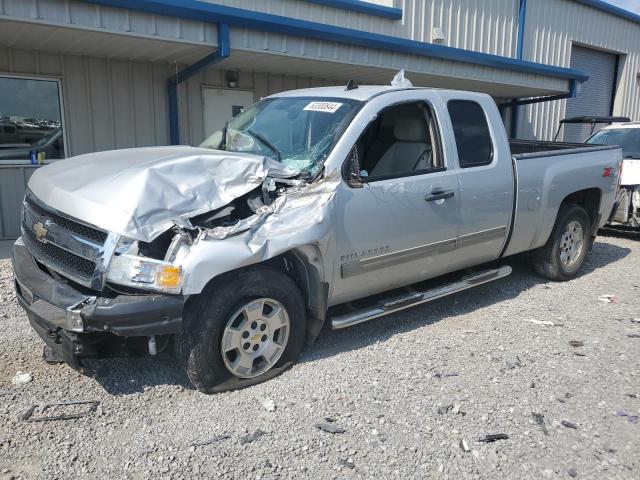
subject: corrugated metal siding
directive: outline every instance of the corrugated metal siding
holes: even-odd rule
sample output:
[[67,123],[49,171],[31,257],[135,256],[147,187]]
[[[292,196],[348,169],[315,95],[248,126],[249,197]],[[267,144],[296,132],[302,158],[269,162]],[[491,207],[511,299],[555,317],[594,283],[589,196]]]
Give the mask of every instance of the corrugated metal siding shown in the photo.
[[12,18],[65,25],[81,28],[135,35],[145,37],[161,38],[168,40],[181,40],[191,42],[216,43],[215,26],[201,22],[174,18],[96,5],[78,0],[0,0],[0,16]]
[[[345,10],[314,4],[299,0],[217,0],[208,2],[290,17],[300,19],[427,42],[432,42],[432,32],[434,27],[441,27],[445,34],[444,45],[507,56],[515,57],[515,32],[517,25],[518,0],[399,0],[393,5],[403,10],[403,21],[396,21]],[[389,6],[389,2],[371,2]]]
[[25,166],[4,166],[0,165],[0,240],[11,239],[17,238],[20,234],[20,216],[22,200],[24,196],[24,190],[30,176],[37,167]]
[[[637,77],[640,67],[640,28],[638,24],[588,7],[569,0],[538,0],[528,3],[525,34],[524,59],[565,67],[570,67],[571,49],[572,43],[598,48],[622,54],[620,67],[618,88],[614,108],[614,114],[628,116],[636,120],[640,119],[640,87]],[[559,120],[565,116],[566,100],[528,106],[520,109],[519,124],[519,136],[527,138],[552,139]]]
[[[515,52],[518,0],[403,0],[395,5],[403,8],[404,14],[401,22],[298,0],[216,0],[215,3],[307,20],[427,42],[431,41],[433,27],[440,26],[445,34],[444,45],[513,57]],[[442,75],[455,78],[481,79],[502,84],[531,87],[548,91],[566,90],[566,82],[558,79],[490,68],[469,64],[401,54],[283,35],[238,29],[232,29],[231,43],[233,49],[282,55],[286,56],[392,70],[403,68],[417,73]],[[78,28],[203,45],[215,45],[215,26],[192,21],[94,5],[75,0],[31,0],[27,9],[24,2],[17,0],[3,0],[0,17],[26,19]]]
[[[515,34],[519,0],[403,0],[394,2],[394,6],[403,9],[403,19],[398,21],[299,0],[216,0],[207,2],[311,21],[427,42],[431,42],[433,27],[442,27],[446,37],[443,44],[456,47],[508,56],[515,56]],[[80,27],[192,42],[215,43],[215,30],[211,24],[95,5],[76,0],[0,0],[0,14],[10,17],[66,24]],[[376,3],[389,6],[389,1],[373,1]]]
[[[571,67],[585,71],[589,74],[589,80],[583,83],[576,97],[566,100],[566,117],[581,115],[607,116],[612,114],[612,98],[615,73],[616,69],[617,55],[598,50],[581,47],[574,45],[571,54]],[[566,124],[564,128],[564,140],[570,142],[583,142],[589,136],[592,126],[584,124]]]
[[[202,142],[204,138],[212,133],[203,131],[203,107],[202,90],[203,86],[218,88],[226,88],[225,71],[218,69],[206,69],[179,86],[180,102],[181,142],[196,145]],[[335,81],[324,79],[269,74],[265,73],[239,71],[237,88],[244,90],[250,90],[254,92],[254,101],[272,94],[292,89],[341,84],[346,84],[346,81]]]

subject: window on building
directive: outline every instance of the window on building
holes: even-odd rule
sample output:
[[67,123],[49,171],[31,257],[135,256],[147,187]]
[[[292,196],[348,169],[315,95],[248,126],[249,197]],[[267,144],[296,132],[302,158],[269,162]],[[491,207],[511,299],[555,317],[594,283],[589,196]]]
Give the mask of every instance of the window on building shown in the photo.
[[493,152],[491,136],[486,117],[482,108],[479,104],[473,101],[459,100],[452,100],[448,102],[448,108],[454,132],[457,148],[459,162],[460,168],[467,168],[487,165],[492,162]]
[[367,178],[371,181],[378,179],[398,177],[433,171],[439,169],[444,166],[438,147],[438,136],[435,121],[429,106],[423,102],[412,102],[393,106],[385,109],[365,131],[361,136],[356,145],[360,166],[360,175]]
[[31,163],[42,163],[47,160],[65,158],[65,153],[60,88],[59,82],[55,80],[35,79],[0,76],[0,161],[31,161]]

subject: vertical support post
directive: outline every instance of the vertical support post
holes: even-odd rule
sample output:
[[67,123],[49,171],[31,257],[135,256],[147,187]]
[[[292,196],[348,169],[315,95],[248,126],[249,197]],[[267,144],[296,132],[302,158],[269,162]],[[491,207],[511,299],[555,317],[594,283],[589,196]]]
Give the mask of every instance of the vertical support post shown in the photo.
[[180,144],[179,112],[178,97],[178,92],[179,84],[209,66],[224,60],[230,56],[230,30],[228,25],[220,23],[217,26],[217,31],[218,47],[216,51],[193,64],[185,68],[167,80],[167,89],[169,113],[169,136],[171,145],[176,145]]
[[169,111],[169,137],[171,145],[179,145],[180,143],[179,118],[178,109],[178,101],[177,90],[178,86],[174,78],[169,78],[167,81],[168,103]]
[[[516,58],[522,61],[523,55],[524,41],[524,37],[526,21],[526,8],[527,0],[520,0],[519,4],[518,19],[517,44],[516,47]],[[513,138],[517,137],[518,121],[518,109],[517,98],[512,100],[511,111],[510,133]]]

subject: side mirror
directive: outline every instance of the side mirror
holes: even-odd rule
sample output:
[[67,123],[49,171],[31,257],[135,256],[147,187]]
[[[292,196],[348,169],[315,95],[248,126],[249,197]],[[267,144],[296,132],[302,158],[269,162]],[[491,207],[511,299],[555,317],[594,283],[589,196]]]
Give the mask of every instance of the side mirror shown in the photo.
[[363,170],[360,170],[358,154],[356,146],[354,146],[349,155],[345,163],[346,169],[346,179],[348,184],[353,188],[363,188],[365,181],[364,183],[363,177],[369,176],[367,172]]

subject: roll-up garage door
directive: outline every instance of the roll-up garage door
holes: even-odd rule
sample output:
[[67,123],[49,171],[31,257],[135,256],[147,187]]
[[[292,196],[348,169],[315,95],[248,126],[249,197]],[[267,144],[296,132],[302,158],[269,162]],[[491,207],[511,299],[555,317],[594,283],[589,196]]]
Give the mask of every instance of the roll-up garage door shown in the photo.
[[[593,49],[573,45],[571,55],[571,68],[582,70],[589,76],[588,80],[582,84],[576,97],[567,100],[566,117],[585,115],[592,115],[607,116],[612,114],[612,105],[614,90],[614,86],[618,56],[614,54],[608,53]],[[582,142],[588,137],[591,129],[590,125],[566,125],[564,136],[564,141],[575,142]]]

